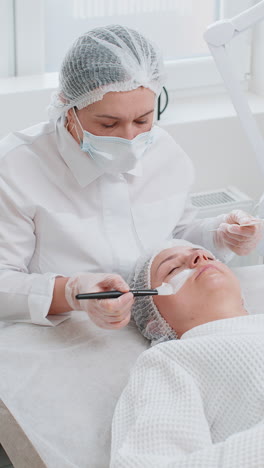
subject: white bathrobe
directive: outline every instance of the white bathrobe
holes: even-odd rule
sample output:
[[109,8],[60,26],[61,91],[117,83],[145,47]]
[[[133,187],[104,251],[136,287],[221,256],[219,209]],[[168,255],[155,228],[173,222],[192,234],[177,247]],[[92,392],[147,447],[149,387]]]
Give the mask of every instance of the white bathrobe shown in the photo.
[[128,383],[119,400],[115,411],[112,428],[112,443],[111,468],[187,468],[264,468],[264,314],[219,320],[195,327],[184,334],[180,340],[175,340],[158,345],[142,353],[135,364]]

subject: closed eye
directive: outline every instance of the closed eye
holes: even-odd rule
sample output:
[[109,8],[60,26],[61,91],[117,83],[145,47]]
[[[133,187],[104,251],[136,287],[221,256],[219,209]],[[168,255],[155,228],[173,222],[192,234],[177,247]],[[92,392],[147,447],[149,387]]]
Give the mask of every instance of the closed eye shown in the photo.
[[175,267],[167,274],[169,275],[174,271],[176,271],[174,270],[181,268],[178,266],[176,267]]
[[103,124],[101,125],[105,128],[113,128],[116,124],[116,122],[112,124]]

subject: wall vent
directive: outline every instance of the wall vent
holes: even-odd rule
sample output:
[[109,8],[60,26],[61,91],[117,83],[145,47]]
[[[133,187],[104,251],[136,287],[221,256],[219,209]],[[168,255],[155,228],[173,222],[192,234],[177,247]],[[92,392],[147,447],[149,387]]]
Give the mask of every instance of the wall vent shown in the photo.
[[191,201],[193,205],[199,209],[199,217],[208,217],[215,216],[219,214],[226,213],[234,209],[240,209],[251,213],[253,209],[253,200],[247,195],[236,188],[237,187],[230,186],[229,187],[221,189],[209,191],[197,192],[191,194]]

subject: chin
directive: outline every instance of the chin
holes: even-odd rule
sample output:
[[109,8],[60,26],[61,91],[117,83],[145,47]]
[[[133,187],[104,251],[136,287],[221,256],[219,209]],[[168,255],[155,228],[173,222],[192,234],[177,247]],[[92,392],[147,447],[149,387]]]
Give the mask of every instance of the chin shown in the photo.
[[203,284],[209,284],[213,282],[215,283],[219,282],[219,284],[229,284],[230,282],[230,277],[228,277],[221,271],[212,268],[208,268],[210,269],[204,271],[201,275],[201,279],[203,279]]
[[221,296],[227,294],[227,292],[230,288],[231,283],[226,280],[227,279],[222,276],[218,275],[213,275],[209,277],[208,277],[201,286],[200,291],[202,290],[216,294],[217,296]]

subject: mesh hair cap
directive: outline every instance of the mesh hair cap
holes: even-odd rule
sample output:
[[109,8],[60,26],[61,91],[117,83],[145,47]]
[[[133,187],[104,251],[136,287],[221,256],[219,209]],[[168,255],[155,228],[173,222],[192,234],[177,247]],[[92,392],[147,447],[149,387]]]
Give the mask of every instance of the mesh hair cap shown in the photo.
[[81,109],[94,102],[101,100],[106,93],[112,91],[130,91],[141,86],[151,89],[158,97],[164,83],[164,73],[162,57],[160,52],[156,46],[137,31],[120,25],[110,25],[103,27],[98,27],[82,35],[75,41],[63,60],[59,76],[59,88],[53,96],[48,110],[50,118],[55,119],[74,106]]
[[[151,346],[166,341],[176,339],[178,338],[176,333],[165,320],[161,315],[153,300],[152,296],[146,296],[144,297],[136,297],[132,309],[132,316],[141,334],[151,341]],[[129,283],[130,289],[151,289],[151,280],[150,275],[152,262],[158,253],[171,247],[183,246],[204,248],[181,239],[172,239],[166,241],[158,248],[151,252],[146,253],[138,259],[133,273],[130,278]]]

